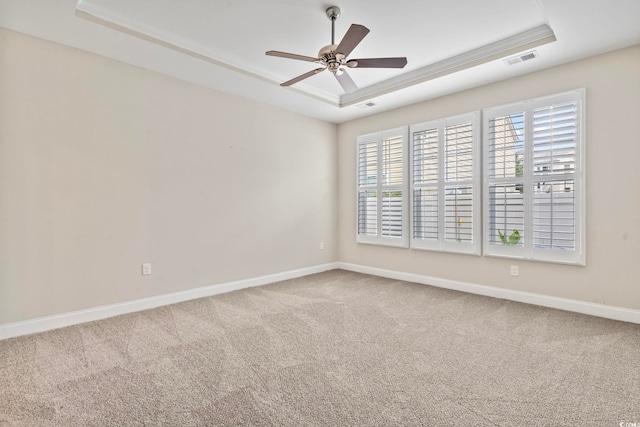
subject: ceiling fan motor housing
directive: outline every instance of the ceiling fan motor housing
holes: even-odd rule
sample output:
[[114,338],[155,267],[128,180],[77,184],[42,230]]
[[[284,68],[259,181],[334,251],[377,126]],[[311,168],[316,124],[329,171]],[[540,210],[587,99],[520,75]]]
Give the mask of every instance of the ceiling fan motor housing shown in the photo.
[[319,51],[318,56],[322,61],[323,64],[326,65],[328,70],[335,73],[339,71],[341,66],[344,65],[344,61],[346,57],[341,53],[335,51],[338,45],[332,44],[324,47]]
[[331,44],[326,46],[325,46],[319,51],[318,56],[319,58],[323,58],[331,56],[334,54],[335,50],[338,46],[337,44]]

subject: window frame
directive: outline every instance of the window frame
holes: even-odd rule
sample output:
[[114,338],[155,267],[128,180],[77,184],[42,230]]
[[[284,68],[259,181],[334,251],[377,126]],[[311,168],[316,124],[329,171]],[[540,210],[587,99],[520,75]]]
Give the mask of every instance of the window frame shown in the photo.
[[[481,190],[481,148],[480,131],[481,119],[480,110],[458,115],[411,125],[409,132],[409,153],[410,157],[409,166],[410,188],[408,192],[410,204],[410,242],[411,248],[425,250],[475,255],[480,256],[482,243]],[[459,242],[447,240],[445,227],[446,223],[446,187],[465,185],[472,187],[472,242]],[[447,158],[446,151],[445,128],[466,123],[471,123],[472,129],[472,179],[447,181],[446,176],[447,172],[446,167]],[[415,164],[414,135],[419,132],[434,130],[437,130],[437,180],[435,184],[421,183],[415,183]],[[415,202],[414,198],[415,190],[421,188],[437,188],[438,199],[437,218],[437,239],[415,238]]]
[[[484,109],[482,113],[483,139],[483,168],[485,172],[483,180],[483,255],[533,261],[578,265],[582,266],[586,265],[585,224],[586,205],[585,172],[586,121],[585,116],[586,90],[583,88],[567,92]],[[535,110],[568,103],[576,102],[575,147],[575,168],[573,173],[545,175],[549,178],[544,180],[534,174],[533,114]],[[539,181],[564,181],[573,179],[574,215],[574,250],[567,250],[548,248],[536,248],[534,244],[533,224],[534,220],[534,201],[533,186]],[[524,123],[523,127],[524,143],[523,177],[490,178],[491,164],[490,123],[492,119],[517,113],[524,113]],[[523,210],[524,214],[523,233],[524,238],[522,246],[497,245],[490,242],[491,218],[490,214],[491,208],[490,198],[492,185],[498,184],[519,184],[521,181],[523,189]]]
[[[408,125],[358,136],[356,142],[356,239],[357,243],[409,248],[409,228],[408,224],[409,206],[407,200],[409,175],[408,170]],[[401,218],[401,225],[402,233],[400,237],[386,236],[381,235],[383,226],[382,215],[383,201],[382,197],[376,197],[377,214],[376,219],[376,235],[360,234],[360,191],[375,190],[378,196],[386,191],[401,191],[402,196],[401,207],[402,211]],[[383,149],[384,141],[398,137],[402,138],[402,183],[385,185],[382,178],[384,169],[383,164]],[[377,143],[376,180],[376,185],[360,185],[360,145],[373,142]]]

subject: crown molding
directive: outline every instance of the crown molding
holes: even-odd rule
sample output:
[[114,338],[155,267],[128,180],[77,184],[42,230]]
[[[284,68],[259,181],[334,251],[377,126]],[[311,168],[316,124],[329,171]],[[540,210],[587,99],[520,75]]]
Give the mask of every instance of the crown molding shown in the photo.
[[[555,41],[555,34],[548,25],[544,24],[518,34],[397,76],[340,96],[301,83],[287,89],[338,108],[342,108],[365,102],[371,99],[493,61]],[[280,81],[275,77],[223,58],[218,54],[206,52],[204,48],[191,46],[188,41],[182,40],[176,35],[157,33],[141,24],[127,20],[86,2],[79,0],[75,10],[75,15],[118,31],[233,71],[278,86]]]
[[400,75],[344,95],[340,99],[340,107],[345,107],[363,102],[370,99],[460,71],[499,59],[555,41],[555,34],[548,25],[542,25],[507,38],[455,56]]
[[[209,53],[204,53],[202,50],[187,46],[188,43],[168,34],[152,34],[150,30],[144,28],[140,25],[132,22],[126,22],[121,17],[113,15],[102,9],[86,3],[81,0],[77,5],[75,11],[76,16],[99,24],[117,31],[190,56],[250,77],[275,85],[281,84],[276,78],[234,63],[230,60],[217,58]],[[288,89],[329,104],[336,107],[340,106],[340,96],[302,84]]]

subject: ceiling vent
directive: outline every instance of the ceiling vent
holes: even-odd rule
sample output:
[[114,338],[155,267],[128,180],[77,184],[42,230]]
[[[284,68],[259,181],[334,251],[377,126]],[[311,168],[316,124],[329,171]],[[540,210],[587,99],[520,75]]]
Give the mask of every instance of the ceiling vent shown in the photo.
[[359,104],[356,106],[362,109],[366,109],[375,106],[376,104],[372,102],[366,102],[368,103]]
[[538,53],[535,51],[531,51],[517,56],[508,58],[503,60],[505,63],[510,66],[519,63],[527,61],[534,59],[538,57]]

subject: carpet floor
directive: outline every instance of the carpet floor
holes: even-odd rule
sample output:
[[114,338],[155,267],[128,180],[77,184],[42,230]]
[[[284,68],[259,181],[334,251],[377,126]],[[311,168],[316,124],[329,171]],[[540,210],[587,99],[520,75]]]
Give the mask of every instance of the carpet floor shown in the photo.
[[13,339],[0,341],[0,426],[236,426],[240,425],[271,426],[614,426],[640,424],[640,325],[615,321],[345,271],[338,270]]

